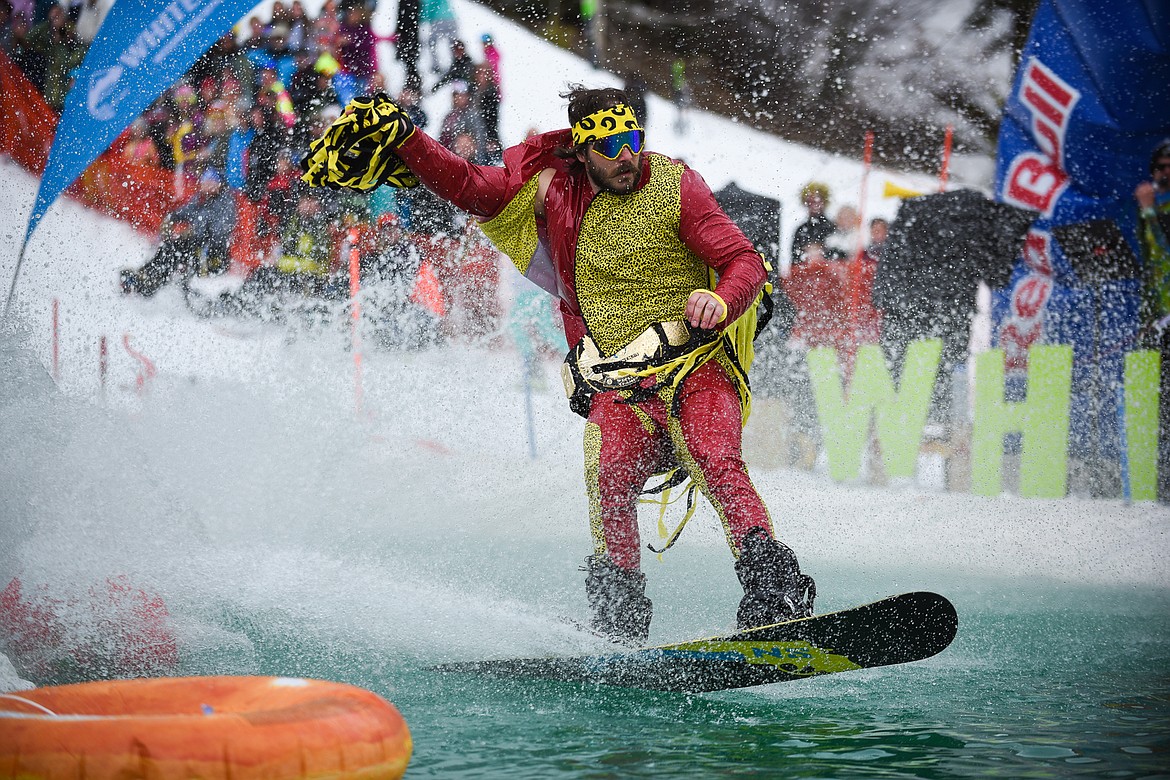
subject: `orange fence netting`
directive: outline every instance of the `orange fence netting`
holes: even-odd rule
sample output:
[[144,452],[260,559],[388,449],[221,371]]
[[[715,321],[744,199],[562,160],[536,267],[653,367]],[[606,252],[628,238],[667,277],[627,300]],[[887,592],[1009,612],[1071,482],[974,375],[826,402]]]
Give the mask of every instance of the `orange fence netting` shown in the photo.
[[44,169],[56,124],[56,116],[31,83],[11,61],[4,52],[0,50],[0,132],[0,150],[27,170],[39,175]]

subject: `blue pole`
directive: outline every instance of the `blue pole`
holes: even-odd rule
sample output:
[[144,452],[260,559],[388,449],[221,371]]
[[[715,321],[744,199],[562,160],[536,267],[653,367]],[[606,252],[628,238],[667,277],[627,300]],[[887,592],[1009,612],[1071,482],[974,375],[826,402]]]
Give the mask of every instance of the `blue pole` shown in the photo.
[[537,452],[533,408],[531,375],[534,365],[534,356],[525,354],[523,358],[523,379],[528,439],[530,459],[537,460]]
[[2,315],[0,315],[0,322],[7,319],[13,302],[20,273],[29,239],[30,235],[26,235],[21,245],[20,250]]

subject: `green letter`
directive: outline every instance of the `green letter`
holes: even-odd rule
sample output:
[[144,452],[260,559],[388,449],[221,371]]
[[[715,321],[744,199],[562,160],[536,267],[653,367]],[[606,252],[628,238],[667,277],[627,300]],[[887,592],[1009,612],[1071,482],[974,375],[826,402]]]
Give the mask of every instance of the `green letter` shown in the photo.
[[879,346],[866,345],[859,348],[847,401],[843,388],[835,350],[831,348],[816,348],[808,353],[807,361],[819,418],[823,428],[831,478],[841,482],[859,477],[863,450],[868,442],[871,414],[876,416],[876,427],[887,475],[894,477],[914,477],[921,435],[928,413],[942,345],[939,339],[912,342],[907,351],[902,374],[900,390],[896,391]]
[[1129,467],[1130,495],[1133,500],[1156,500],[1157,461],[1158,457],[1157,444],[1159,419],[1160,354],[1156,351],[1147,350],[1126,354],[1124,376],[1126,449]]
[[972,444],[972,491],[980,495],[995,496],[1001,491],[1001,475],[1005,433],[1017,432],[1023,433],[1023,449],[1020,471],[1020,496],[1056,499],[1065,495],[1067,479],[1067,463],[1072,362],[1071,346],[1033,346],[1029,352],[1026,400],[1017,404],[1004,401],[1004,352],[998,348],[977,356],[975,417]]

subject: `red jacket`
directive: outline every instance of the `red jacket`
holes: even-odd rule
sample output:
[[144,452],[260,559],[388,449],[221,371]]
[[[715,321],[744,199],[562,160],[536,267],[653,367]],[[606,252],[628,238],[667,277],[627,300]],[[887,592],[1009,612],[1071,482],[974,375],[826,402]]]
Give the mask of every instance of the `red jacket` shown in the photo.
[[[574,289],[576,251],[581,221],[594,196],[585,170],[553,155],[554,149],[571,145],[570,130],[559,130],[533,137],[503,152],[504,167],[479,166],[462,159],[419,130],[399,148],[399,155],[424,184],[441,197],[484,221],[497,215],[532,177],[549,168],[556,170],[545,200],[546,219],[537,222],[540,242],[551,257],[560,283],[561,310],[569,345],[575,344],[586,332]],[[687,248],[718,272],[717,294],[726,302],[729,310],[722,327],[731,324],[751,306],[767,279],[761,258],[736,224],[722,211],[702,177],[688,167],[682,176],[679,236]],[[643,155],[641,187],[650,177],[649,162]]]

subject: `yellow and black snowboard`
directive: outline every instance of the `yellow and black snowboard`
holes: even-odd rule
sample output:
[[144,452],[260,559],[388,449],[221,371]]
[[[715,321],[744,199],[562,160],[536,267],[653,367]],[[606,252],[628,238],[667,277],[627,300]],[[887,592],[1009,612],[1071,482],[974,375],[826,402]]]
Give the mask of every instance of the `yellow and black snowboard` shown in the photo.
[[958,618],[954,607],[945,597],[929,592],[913,592],[889,597],[863,606],[747,630],[729,635],[641,649],[589,656],[506,659],[452,663],[434,667],[436,671],[589,683],[655,690],[697,692],[721,690],[795,680],[819,675],[924,660],[947,648],[957,633]]

